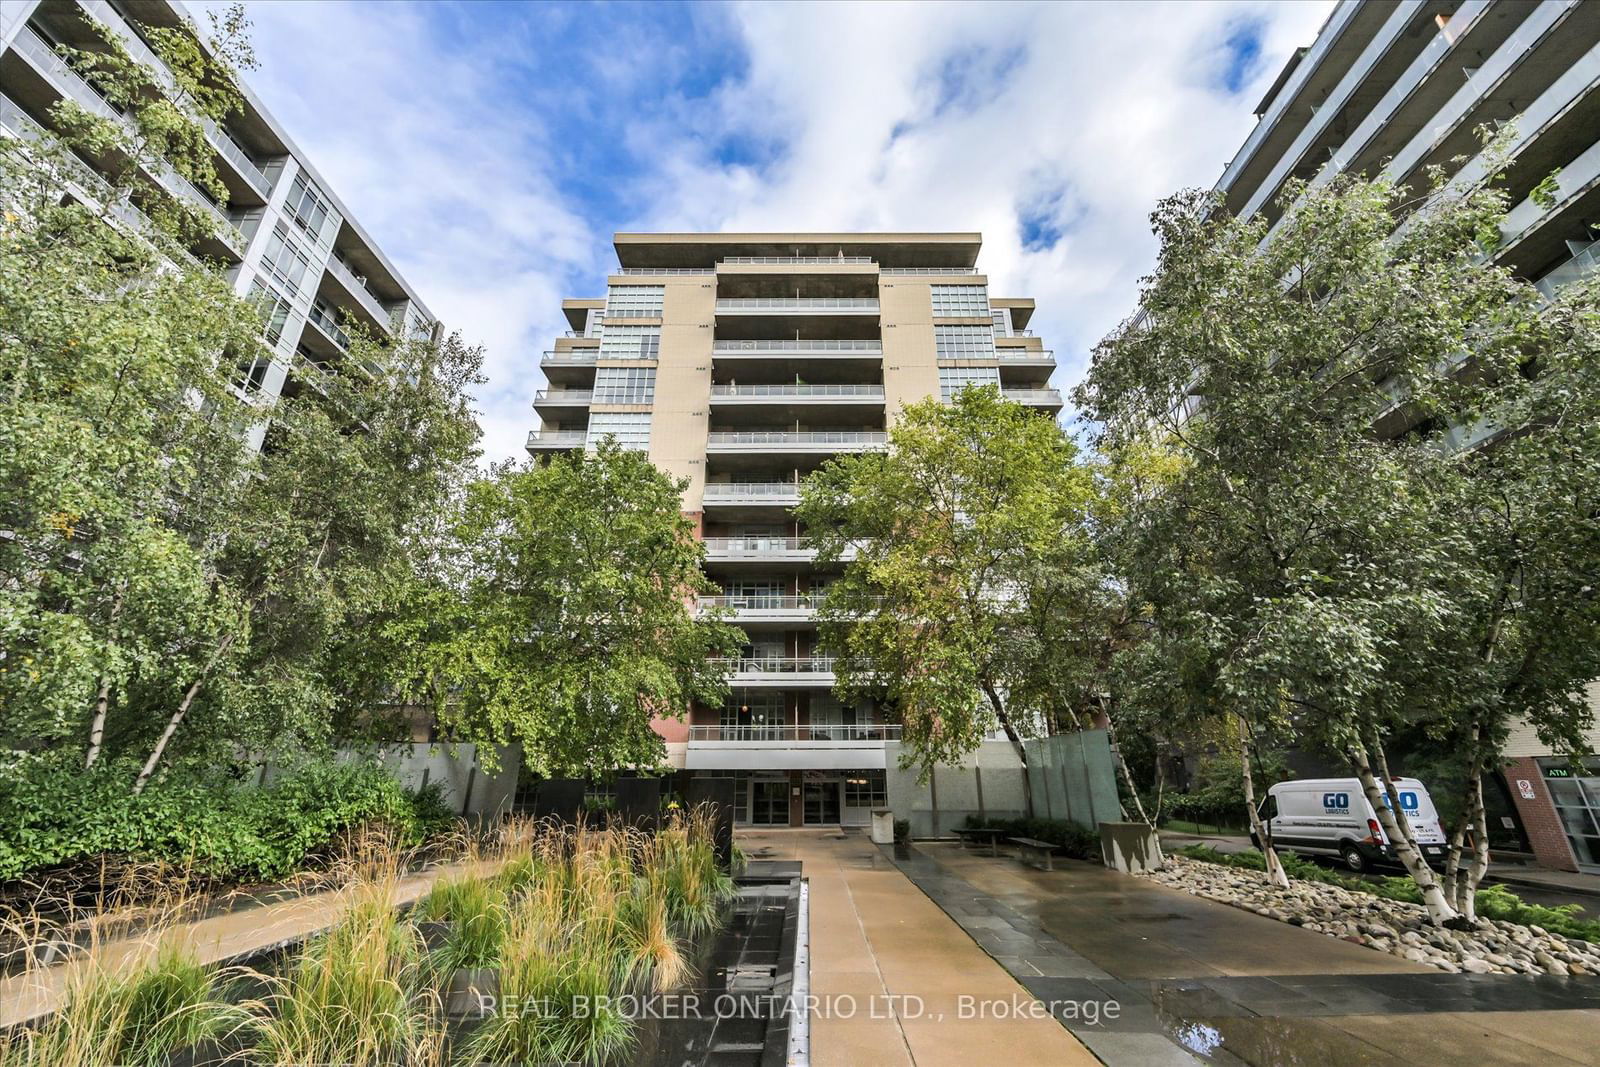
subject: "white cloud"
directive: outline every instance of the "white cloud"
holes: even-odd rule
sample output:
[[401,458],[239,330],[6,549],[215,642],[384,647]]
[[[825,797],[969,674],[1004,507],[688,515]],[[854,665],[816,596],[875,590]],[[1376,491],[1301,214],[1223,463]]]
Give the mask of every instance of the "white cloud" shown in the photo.
[[[935,229],[983,231],[983,264],[997,294],[1037,297],[1035,326],[1058,352],[1058,385],[1076,382],[1090,346],[1129,312],[1155,251],[1146,220],[1157,199],[1183,186],[1210,185],[1253,125],[1250,110],[1294,47],[1311,41],[1330,4],[1232,1],[1206,4],[744,4],[728,9],[693,9],[693,36],[660,41],[649,27],[614,26],[607,53],[581,57],[537,94],[509,94],[507,84],[533,50],[571,47],[557,28],[592,17],[618,20],[616,9],[539,10],[540,31],[509,32],[504,18],[473,26],[489,4],[446,11],[449,33],[439,33],[440,9],[385,4],[259,3],[250,7],[263,68],[250,81],[435,312],[489,348],[489,384],[481,396],[489,458],[522,453],[540,352],[562,328],[560,297],[599,293],[613,229],[847,230]],[[571,136],[574,107],[590,118],[582,137],[611,139],[631,161],[628,173],[593,175],[615,187],[609,199],[574,197],[559,139]],[[701,52],[741,43],[741,73],[700,96],[653,84]],[[1260,56],[1236,94],[1221,88],[1232,31],[1250,25],[1260,37]],[[1066,233],[1052,248],[1024,249],[1018,213],[1034,209]],[[778,148],[760,164],[718,161],[717,147],[730,141]],[[640,93],[644,104],[596,109],[595,92]]]

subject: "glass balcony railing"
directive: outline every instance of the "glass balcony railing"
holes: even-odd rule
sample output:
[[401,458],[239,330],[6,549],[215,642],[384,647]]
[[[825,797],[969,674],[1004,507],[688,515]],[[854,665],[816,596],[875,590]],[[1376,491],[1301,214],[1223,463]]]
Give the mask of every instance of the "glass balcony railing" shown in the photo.
[[793,482],[745,482],[717,483],[706,483],[703,499],[707,502],[750,501],[770,501],[774,503],[792,502],[798,498],[799,486]]
[[1553,300],[1560,288],[1585,276],[1600,266],[1600,241],[1595,241],[1579,251],[1571,258],[1534,283],[1536,289],[1548,300]]
[[813,385],[803,384],[754,384],[750,385],[714,384],[711,389],[712,399],[827,399],[881,401],[885,395],[884,387],[876,385],[830,384]]
[[778,257],[755,256],[751,257],[723,257],[718,264],[741,265],[870,265],[875,261],[870,257],[860,256],[812,257]]
[[843,353],[882,354],[882,342],[878,340],[815,340],[798,339],[794,340],[717,340],[713,342],[713,353],[743,353],[760,352],[783,353]]
[[541,363],[557,365],[594,365],[598,357],[598,349],[590,349],[559,351],[544,351],[541,356]]
[[805,612],[814,611],[822,597],[812,595],[744,594],[739,595],[700,597],[697,601],[698,608],[707,611],[715,609],[738,611],[782,611]]
[[851,311],[876,312],[880,304],[876,298],[718,298],[716,302],[716,311]]
[[1062,405],[1062,395],[1057,389],[1002,389],[1002,398],[1026,405],[1037,405],[1058,406]]
[[535,405],[578,405],[585,406],[591,403],[593,399],[593,390],[551,388],[540,390],[536,393]]
[[711,432],[708,436],[708,447],[712,449],[762,449],[781,450],[785,448],[850,450],[884,448],[888,437],[884,432],[862,431],[746,431],[742,432]]
[[833,673],[835,658],[824,656],[805,657],[748,657],[712,659],[713,664],[731,673],[764,675],[777,674],[804,674]]
[[974,275],[980,273],[977,267],[971,266],[952,266],[944,267],[880,268],[880,274],[887,275]]
[[329,272],[348,290],[365,312],[373,318],[378,326],[386,332],[390,329],[391,315],[367,286],[339,256],[331,256],[328,261]]
[[532,431],[528,434],[525,444],[526,450],[553,449],[564,449],[584,446],[587,439],[587,431]]

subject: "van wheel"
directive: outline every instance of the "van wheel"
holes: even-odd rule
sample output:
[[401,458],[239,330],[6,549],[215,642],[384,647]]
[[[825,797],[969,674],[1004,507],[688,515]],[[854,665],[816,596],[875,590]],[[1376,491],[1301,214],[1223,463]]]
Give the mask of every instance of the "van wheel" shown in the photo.
[[1346,844],[1341,847],[1341,855],[1347,869],[1355,873],[1365,873],[1369,865],[1367,859],[1354,845]]

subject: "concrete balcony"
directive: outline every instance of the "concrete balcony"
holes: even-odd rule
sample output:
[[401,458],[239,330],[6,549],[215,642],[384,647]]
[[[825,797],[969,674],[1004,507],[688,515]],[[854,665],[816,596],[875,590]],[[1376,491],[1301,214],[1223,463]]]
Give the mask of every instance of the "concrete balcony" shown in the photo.
[[711,482],[704,485],[703,504],[707,506],[794,507],[799,503],[799,485],[793,482]]
[[[759,535],[749,535],[736,537],[709,537],[704,539],[708,562],[797,562],[815,560],[816,552],[809,538]],[[854,559],[857,551],[851,546],[840,557],[844,560]]]
[[551,388],[537,391],[533,406],[537,409],[544,408],[587,408],[592,403],[593,391],[584,389]]
[[528,435],[524,448],[531,453],[580,449],[585,446],[587,439],[587,431],[531,431]]
[[865,315],[876,316],[879,312],[879,301],[875,298],[718,298],[714,309],[718,315],[802,315],[806,316],[827,315]]
[[392,334],[392,315],[345,263],[336,256],[330,256],[327,266],[327,273],[338,282],[359,309],[382,334]]
[[685,770],[787,769],[882,769],[886,767],[885,743],[900,740],[901,728],[897,725],[875,725],[820,724],[759,726],[691,725],[685,756]]
[[714,664],[728,672],[730,684],[743,687],[768,688],[831,687],[835,680],[833,657],[745,657],[713,660]]
[[737,623],[801,623],[813,621],[820,598],[809,595],[788,596],[778,595],[743,595],[731,596],[699,597],[696,604],[697,613],[705,615],[718,611],[729,613],[729,621]]
[[1035,407],[1058,411],[1063,403],[1061,393],[1053,388],[1034,389],[1018,388],[1003,388],[1002,393],[1003,398],[1030,407]]
[[714,406],[777,405],[788,407],[798,404],[815,404],[836,405],[857,404],[882,405],[885,398],[884,386],[865,384],[756,384],[750,385],[714,384],[711,388],[711,401]]
[[707,454],[828,454],[882,450],[887,447],[887,433],[875,431],[715,431],[708,434]]

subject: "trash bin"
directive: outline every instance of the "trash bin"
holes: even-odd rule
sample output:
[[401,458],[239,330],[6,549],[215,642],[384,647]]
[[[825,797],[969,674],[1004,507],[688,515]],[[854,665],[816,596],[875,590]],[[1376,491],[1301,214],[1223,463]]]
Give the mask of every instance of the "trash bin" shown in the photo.
[[871,810],[871,837],[873,842],[877,844],[894,844],[894,813],[892,809],[886,808],[876,808]]

